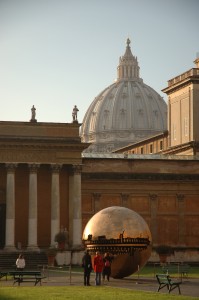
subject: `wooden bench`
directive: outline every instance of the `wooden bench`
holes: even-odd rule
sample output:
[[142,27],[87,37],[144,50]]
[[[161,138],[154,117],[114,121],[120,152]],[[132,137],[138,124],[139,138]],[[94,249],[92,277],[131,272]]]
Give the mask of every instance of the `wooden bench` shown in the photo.
[[159,293],[159,290],[165,287],[167,287],[169,293],[176,288],[178,288],[179,294],[181,294],[180,287],[180,283],[181,285],[182,281],[176,281],[172,279],[171,278],[169,275],[161,274],[156,274],[156,277],[159,284],[159,286],[157,290]]
[[18,283],[19,287],[21,283],[26,282],[34,282],[35,284],[34,283],[35,287],[39,282],[41,286],[42,279],[47,278],[41,274],[41,271],[36,270],[34,271],[11,271],[10,270],[9,275],[13,276],[14,281],[13,284]]
[[181,275],[181,279],[188,276],[188,274],[190,267],[188,264],[167,264],[162,267],[163,274],[164,273],[168,275],[171,274],[179,274]]

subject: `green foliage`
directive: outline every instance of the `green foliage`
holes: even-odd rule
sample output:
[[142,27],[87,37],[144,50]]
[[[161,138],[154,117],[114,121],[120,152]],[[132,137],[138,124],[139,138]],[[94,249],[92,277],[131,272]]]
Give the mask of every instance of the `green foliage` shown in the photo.
[[63,243],[67,242],[68,236],[67,238],[67,234],[68,233],[64,232],[61,231],[57,233],[54,238],[54,241],[58,243],[62,243],[65,242]]

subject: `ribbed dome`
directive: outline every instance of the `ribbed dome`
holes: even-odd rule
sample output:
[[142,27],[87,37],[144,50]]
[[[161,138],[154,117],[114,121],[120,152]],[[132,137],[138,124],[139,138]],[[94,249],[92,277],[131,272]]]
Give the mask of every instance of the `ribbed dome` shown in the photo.
[[139,68],[137,58],[132,55],[129,38],[127,40],[127,44],[124,56],[120,57],[119,64],[117,69],[118,77],[116,82],[104,89],[94,100],[86,112],[81,129],[81,136],[82,142],[93,143],[90,147],[85,150],[85,152],[110,152],[116,149],[138,141],[166,130],[167,110],[167,106],[164,100],[157,92],[147,85],[143,83],[143,81],[139,76]]

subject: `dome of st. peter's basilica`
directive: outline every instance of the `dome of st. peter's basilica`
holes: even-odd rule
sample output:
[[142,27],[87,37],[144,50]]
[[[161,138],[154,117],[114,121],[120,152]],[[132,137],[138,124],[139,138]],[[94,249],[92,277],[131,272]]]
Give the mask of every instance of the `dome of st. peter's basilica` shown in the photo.
[[125,54],[119,59],[119,65],[117,69],[117,80],[112,84],[103,90],[93,101],[89,107],[84,117],[80,132],[82,142],[89,143],[93,143],[83,152],[110,152],[114,150],[160,133],[166,130],[167,114],[167,105],[161,96],[153,89],[144,83],[139,74],[139,67],[137,58],[132,55],[129,38],[128,40],[127,38]]

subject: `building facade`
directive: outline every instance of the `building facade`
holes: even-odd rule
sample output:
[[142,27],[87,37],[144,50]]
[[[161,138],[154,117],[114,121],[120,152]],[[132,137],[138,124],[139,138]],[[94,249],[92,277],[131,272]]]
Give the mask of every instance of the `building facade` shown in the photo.
[[[169,96],[169,113],[168,118],[169,130],[152,137],[148,140],[142,141],[142,147],[150,150],[150,144],[156,143],[156,154],[153,150],[148,153],[132,153],[133,147],[120,149],[119,153],[88,153],[83,151],[91,144],[81,142],[79,134],[80,125],[75,117],[72,123],[41,123],[34,119],[34,115],[30,122],[20,122],[0,121],[0,245],[1,251],[14,251],[20,248],[27,251],[38,251],[54,245],[54,235],[62,229],[69,230],[69,249],[78,251],[82,246],[82,232],[89,219],[98,211],[109,206],[122,206],[132,209],[141,215],[148,224],[152,234],[153,246],[164,244],[172,246],[175,251],[175,261],[198,261],[199,257],[199,203],[199,158],[191,152],[180,152],[184,144],[190,145],[198,141],[198,123],[196,110],[199,111],[198,100],[198,66],[194,71],[172,81],[166,91]],[[175,140],[174,128],[176,128],[177,143]],[[178,149],[177,156],[171,149]],[[182,139],[186,134],[188,129],[188,138]],[[151,261],[157,258],[152,256]],[[162,145],[159,150],[160,140]],[[181,124],[179,126],[178,116]]]
[[69,231],[70,241],[70,246],[76,248],[81,247],[82,218],[81,215],[81,174],[82,162],[81,153],[88,145],[81,143],[79,135],[79,125],[76,121],[70,124],[54,123],[24,122],[0,122],[0,218],[1,222],[0,233],[0,247],[5,250],[12,251],[20,246],[29,250],[36,250],[43,247],[48,247],[54,244],[54,237],[63,227]]
[[123,206],[133,210],[140,214],[148,224],[152,235],[153,247],[163,244],[170,245],[175,251],[175,255],[172,259],[176,261],[197,261],[199,257],[198,253],[199,233],[198,234],[199,226],[198,222],[199,214],[199,207],[198,203],[199,195],[199,158],[196,158],[184,156],[162,157],[162,155],[130,155],[127,157],[123,154],[92,154],[84,153],[82,179],[82,207],[83,227],[85,226],[90,217],[103,208],[111,206]]

